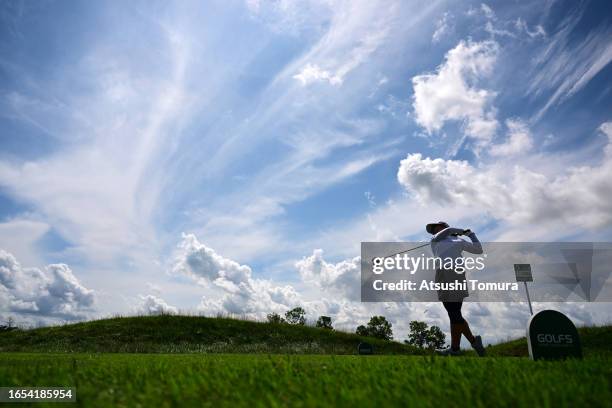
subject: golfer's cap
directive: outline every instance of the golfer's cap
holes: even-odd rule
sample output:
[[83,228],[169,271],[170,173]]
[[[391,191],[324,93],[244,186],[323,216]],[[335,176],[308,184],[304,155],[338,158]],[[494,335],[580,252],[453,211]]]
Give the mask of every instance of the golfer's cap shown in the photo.
[[448,228],[449,226],[449,224],[443,221],[440,221],[436,223],[431,223],[426,225],[426,231],[431,234],[434,234],[434,228],[439,225],[443,226],[444,228]]

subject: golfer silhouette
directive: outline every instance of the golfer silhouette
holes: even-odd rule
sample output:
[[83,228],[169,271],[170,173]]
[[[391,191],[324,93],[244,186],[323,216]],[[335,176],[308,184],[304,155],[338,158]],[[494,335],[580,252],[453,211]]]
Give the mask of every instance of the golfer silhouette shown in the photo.
[[[450,320],[451,346],[447,349],[439,352],[439,354],[451,356],[460,355],[460,345],[461,335],[465,336],[480,357],[484,356],[485,352],[480,335],[474,337],[467,321],[462,317],[461,309],[464,298],[468,296],[465,273],[459,273],[453,269],[436,269],[435,283],[453,283],[457,281],[465,285],[465,289],[445,290],[438,290],[438,298],[442,303],[448,314]],[[468,229],[451,228],[446,222],[441,222],[427,224],[426,229],[428,233],[432,234],[431,245],[432,252],[435,257],[443,259],[453,258],[453,265],[460,265],[455,260],[462,257],[462,252],[465,251],[476,254],[483,254],[482,247],[475,233]],[[462,234],[471,240],[471,243],[461,238]]]

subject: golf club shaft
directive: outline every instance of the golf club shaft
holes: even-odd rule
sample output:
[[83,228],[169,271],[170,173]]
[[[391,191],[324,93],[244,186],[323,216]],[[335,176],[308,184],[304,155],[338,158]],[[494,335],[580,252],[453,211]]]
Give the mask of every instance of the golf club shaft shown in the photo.
[[[408,252],[425,247],[426,246],[430,245],[430,243],[426,243],[413,248],[412,248],[402,251],[389,255],[386,256],[381,259],[384,259],[389,258],[400,254]],[[464,235],[462,234],[452,234],[450,235],[457,236]],[[470,232],[470,230],[464,230],[464,234],[468,232]],[[372,258],[371,262],[373,262],[373,259],[375,258]]]
[[[400,254],[408,252],[425,247],[426,246],[430,245],[430,243],[426,243],[413,248],[412,248],[402,251],[389,255],[386,256],[381,259],[384,259],[389,258]],[[375,258],[372,258],[371,262],[373,262],[373,259]]]

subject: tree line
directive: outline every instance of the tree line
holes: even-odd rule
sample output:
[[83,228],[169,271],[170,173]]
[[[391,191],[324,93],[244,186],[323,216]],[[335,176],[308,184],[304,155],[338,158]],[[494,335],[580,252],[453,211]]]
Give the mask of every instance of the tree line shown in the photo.
[[[439,349],[445,345],[446,336],[438,326],[433,325],[429,327],[426,322],[416,321],[411,321],[409,325],[410,333],[404,343],[412,345],[420,348]],[[376,338],[389,341],[393,339],[392,324],[383,316],[372,316],[367,325],[359,325],[355,331],[357,335]],[[305,310],[301,307],[296,307],[284,313],[284,317],[276,313],[271,313],[267,315],[267,322],[275,324],[281,324],[302,325],[306,324]],[[318,328],[333,330],[332,321],[331,317],[321,315],[316,321],[315,326]]]

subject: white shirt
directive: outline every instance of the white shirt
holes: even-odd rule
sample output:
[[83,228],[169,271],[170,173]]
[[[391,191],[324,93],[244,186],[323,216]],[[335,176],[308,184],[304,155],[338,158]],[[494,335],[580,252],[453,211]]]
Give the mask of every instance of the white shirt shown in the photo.
[[462,252],[465,251],[476,254],[483,254],[483,249],[474,231],[467,235],[472,242],[469,242],[452,234],[462,234],[463,230],[458,228],[448,227],[434,235],[431,240],[431,248],[434,256],[442,258],[452,258],[453,260],[462,257]]
[[[463,234],[463,229],[448,227],[433,236],[431,242],[431,248],[434,256],[440,258],[445,262],[447,258],[453,258],[453,265],[457,264],[456,260],[462,257],[462,252],[465,251],[476,254],[484,253],[482,247],[476,235],[472,232],[466,236],[470,237],[471,243],[454,234]],[[456,281],[466,281],[465,273],[458,273],[451,269],[436,269],[435,282],[442,283],[450,283]],[[438,300],[445,302],[461,302],[465,297],[469,296],[467,289],[463,290],[438,290]]]

